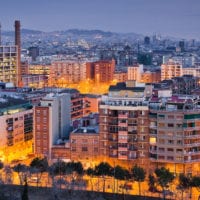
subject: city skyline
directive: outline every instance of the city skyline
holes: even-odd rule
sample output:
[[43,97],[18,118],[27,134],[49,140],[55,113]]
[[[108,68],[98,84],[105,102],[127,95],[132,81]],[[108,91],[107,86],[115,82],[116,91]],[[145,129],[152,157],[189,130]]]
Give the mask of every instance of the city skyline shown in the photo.
[[188,39],[200,39],[200,31],[198,24],[200,17],[199,11],[200,7],[200,2],[196,0],[189,1],[185,0],[171,0],[167,1],[153,0],[150,2],[146,0],[125,0],[95,1],[87,0],[83,1],[79,0],[66,0],[68,1],[61,0],[58,2],[51,0],[42,0],[44,1],[35,0],[34,2],[22,0],[16,1],[12,0],[8,0],[1,3],[0,14],[0,22],[2,26],[2,30],[13,30],[13,20],[20,20],[23,28],[45,31],[65,30],[74,28],[91,30],[96,29],[106,31],[126,33],[131,32],[147,35],[151,35],[156,33],[165,36],[170,36]]

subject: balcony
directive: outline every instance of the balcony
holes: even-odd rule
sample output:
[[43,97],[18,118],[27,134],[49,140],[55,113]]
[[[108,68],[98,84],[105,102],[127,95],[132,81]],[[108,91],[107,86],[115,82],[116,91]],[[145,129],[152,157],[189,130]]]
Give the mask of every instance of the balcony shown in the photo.
[[118,151],[128,151],[128,148],[126,147],[118,147]]
[[152,129],[157,129],[157,126],[155,125],[150,125],[149,128]]
[[118,135],[128,135],[128,131],[122,131],[118,130]]
[[118,126],[123,127],[127,127],[128,126],[127,122],[124,123],[120,122],[119,121]]
[[127,155],[118,155],[118,159],[121,160],[127,160]]
[[184,138],[188,138],[191,139],[189,138],[194,139],[200,138],[200,135],[184,135]]
[[128,114],[120,114],[119,113],[118,118],[123,119],[127,119],[128,118]]
[[191,143],[189,144],[184,144],[184,147],[195,147],[199,146],[200,148],[200,143]]
[[192,159],[194,160],[187,158],[189,159],[185,159],[184,162],[185,163],[194,163],[198,162],[199,164],[200,160],[200,159]]
[[109,154],[109,157],[116,158],[119,156],[116,154]]
[[188,152],[184,152],[184,156],[198,155],[200,155],[200,151],[192,151]]

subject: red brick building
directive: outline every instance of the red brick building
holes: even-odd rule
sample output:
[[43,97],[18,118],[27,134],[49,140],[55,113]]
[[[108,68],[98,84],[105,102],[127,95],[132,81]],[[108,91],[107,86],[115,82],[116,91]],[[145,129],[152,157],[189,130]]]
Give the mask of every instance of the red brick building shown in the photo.
[[110,61],[101,60],[101,61],[86,63],[86,78],[93,80],[97,83],[108,83],[112,81],[114,79],[115,63],[114,59]]

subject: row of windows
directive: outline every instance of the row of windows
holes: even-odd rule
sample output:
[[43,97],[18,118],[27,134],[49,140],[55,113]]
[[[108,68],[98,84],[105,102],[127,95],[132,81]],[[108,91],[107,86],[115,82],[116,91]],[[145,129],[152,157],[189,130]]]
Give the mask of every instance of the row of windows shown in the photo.
[[[80,143],[85,144],[91,142],[91,140],[83,139],[80,141],[80,138],[77,143],[77,140],[76,139],[71,139],[71,143],[75,144],[78,143],[82,142]],[[94,144],[98,144],[98,140],[96,139],[94,139],[92,140]]]
[[[85,146],[81,148],[81,151],[84,152],[88,152],[88,147],[85,147]],[[77,150],[77,148],[76,147],[72,147],[71,150],[71,151],[76,152]],[[94,147],[93,151],[96,152],[98,152],[98,147]]]

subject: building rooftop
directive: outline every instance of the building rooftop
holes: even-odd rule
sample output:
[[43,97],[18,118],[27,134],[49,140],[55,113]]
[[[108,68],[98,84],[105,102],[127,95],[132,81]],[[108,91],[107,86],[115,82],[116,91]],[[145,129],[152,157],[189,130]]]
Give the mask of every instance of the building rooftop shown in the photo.
[[4,98],[0,98],[0,116],[3,115],[12,114],[10,113],[15,113],[26,110],[31,109],[32,109],[32,104],[28,103],[30,102],[22,99],[9,97],[2,97]]
[[98,134],[99,132],[99,127],[97,126],[94,127],[82,127],[74,130],[72,133],[89,134]]
[[109,89],[109,91],[116,91],[125,90],[129,90],[137,92],[144,92],[145,88],[146,87],[127,87],[125,82],[119,82],[121,83],[117,83],[116,85],[111,85]]

